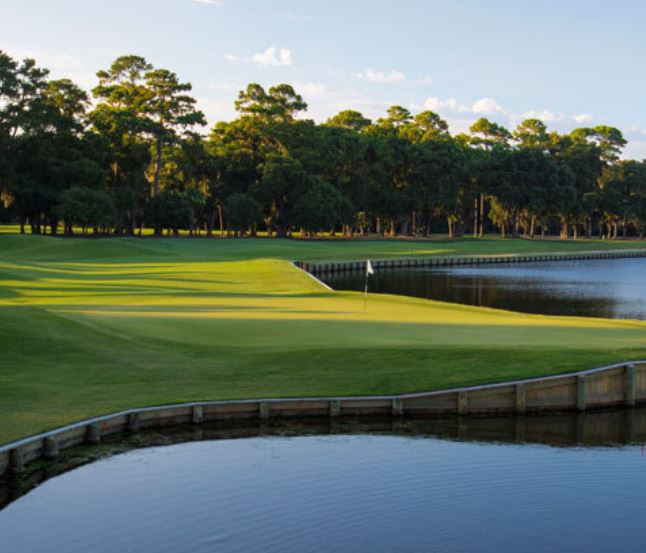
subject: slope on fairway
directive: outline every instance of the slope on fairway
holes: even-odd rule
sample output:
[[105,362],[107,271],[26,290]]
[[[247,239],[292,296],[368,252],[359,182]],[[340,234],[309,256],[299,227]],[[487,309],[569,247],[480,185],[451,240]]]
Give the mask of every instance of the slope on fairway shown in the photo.
[[[520,241],[356,242],[315,242],[259,240],[77,240],[0,235],[0,331],[3,337],[0,361],[0,443],[73,420],[126,407],[200,399],[310,395],[387,393],[466,385],[571,370],[617,360],[646,356],[646,326],[643,322],[536,316],[386,295],[372,295],[365,315],[361,293],[328,291],[286,260],[382,257],[398,254],[502,253],[506,250],[525,251],[541,243]],[[554,242],[542,251],[554,251],[564,246]],[[600,249],[597,244],[586,243],[586,249]]]

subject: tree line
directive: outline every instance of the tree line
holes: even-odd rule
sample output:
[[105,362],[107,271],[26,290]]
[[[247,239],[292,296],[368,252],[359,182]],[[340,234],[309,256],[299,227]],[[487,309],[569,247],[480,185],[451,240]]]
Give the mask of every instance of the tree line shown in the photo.
[[528,118],[511,131],[487,118],[478,119],[467,134],[450,135],[448,124],[432,110],[413,114],[402,106],[391,106],[382,118],[372,121],[355,110],[344,110],[320,125],[302,117],[308,106],[291,85],[281,84],[267,88],[250,83],[236,99],[237,120],[217,123],[205,134],[206,121],[190,93],[192,88],[171,71],[155,67],[140,56],[119,56],[110,67],[97,73],[98,84],[89,94],[69,79],[52,80],[31,58],[19,62],[0,50],[0,220],[19,223],[22,232],[72,234],[77,227],[83,234],[134,235],[151,226],[157,236],[188,230],[190,235],[255,235],[260,231],[279,237],[325,233],[344,235],[425,236],[431,233],[483,236],[487,232],[532,238],[556,233],[562,238],[643,236],[646,225],[646,162],[619,159],[626,142],[619,129],[607,126],[576,128],[567,135],[548,130],[542,121]]

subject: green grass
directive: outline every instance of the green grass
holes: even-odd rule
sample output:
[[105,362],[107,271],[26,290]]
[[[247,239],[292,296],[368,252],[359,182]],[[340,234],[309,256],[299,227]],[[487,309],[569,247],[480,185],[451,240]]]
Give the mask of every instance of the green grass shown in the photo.
[[60,239],[0,233],[0,443],[82,418],[127,407],[203,399],[392,393],[483,383],[573,370],[619,360],[646,357],[646,324],[641,322],[526,315],[388,295],[373,295],[364,316],[361,293],[328,291],[287,262],[292,259],[319,260],[378,258],[411,255],[506,254],[646,247],[640,242],[483,240],[295,241],[286,240]]

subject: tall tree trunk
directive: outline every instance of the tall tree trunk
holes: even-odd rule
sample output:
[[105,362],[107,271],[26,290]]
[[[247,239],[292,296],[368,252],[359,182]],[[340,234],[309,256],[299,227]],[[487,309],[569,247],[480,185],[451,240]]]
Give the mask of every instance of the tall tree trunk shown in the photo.
[[484,211],[485,197],[484,193],[480,193],[480,223],[479,234],[480,238],[484,238]]
[[207,224],[207,235],[208,237],[212,237],[213,231],[215,224],[216,210],[212,208]]
[[153,187],[155,197],[159,191],[159,180],[161,168],[162,154],[162,144],[161,139],[159,136],[156,140],[156,158],[155,165],[154,180]]
[[218,203],[217,206],[219,222],[220,235],[223,239],[224,238],[224,234],[225,228],[224,224],[223,211],[221,203]]
[[534,239],[535,235],[536,217],[535,215],[532,215],[530,225],[530,238],[533,239]]
[[474,209],[473,230],[473,237],[476,238],[478,234],[478,222],[479,218],[478,203],[478,198],[477,195],[474,201]]

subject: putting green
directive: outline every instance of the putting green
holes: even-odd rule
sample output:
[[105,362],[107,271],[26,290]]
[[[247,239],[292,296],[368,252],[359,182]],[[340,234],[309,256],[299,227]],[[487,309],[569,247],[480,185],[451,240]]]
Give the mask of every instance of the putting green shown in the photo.
[[491,254],[588,250],[644,247],[643,243],[527,241],[517,240],[349,241],[114,239],[88,240],[0,234],[0,330],[2,338],[0,365],[0,443],[85,417],[128,407],[193,400],[306,395],[394,393],[482,383],[572,370],[618,360],[646,357],[646,322],[536,316],[387,295],[371,295],[365,315],[361,293],[329,291],[289,263],[289,259],[318,260],[377,258],[405,255]]

